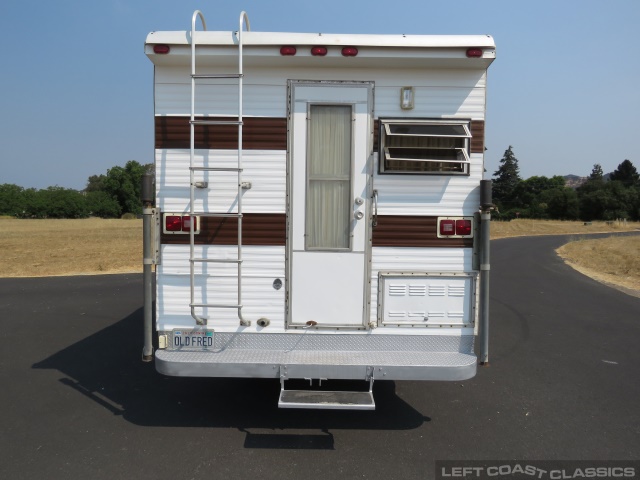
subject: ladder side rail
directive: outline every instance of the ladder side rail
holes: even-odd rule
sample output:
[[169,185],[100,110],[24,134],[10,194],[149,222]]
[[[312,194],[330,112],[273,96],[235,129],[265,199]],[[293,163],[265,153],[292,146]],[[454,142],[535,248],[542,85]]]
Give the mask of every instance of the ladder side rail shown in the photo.
[[191,95],[190,118],[190,183],[189,214],[192,220],[190,224],[189,240],[190,248],[189,256],[190,262],[190,302],[191,316],[195,319],[197,324],[202,325],[206,324],[206,320],[195,312],[195,263],[193,260],[195,256],[195,240],[194,223],[195,183],[195,122],[196,67],[196,44],[195,40],[196,24],[197,19],[199,16],[204,30],[206,30],[206,22],[202,13],[197,9],[192,16],[191,31]]
[[242,174],[243,168],[243,81],[244,74],[243,69],[243,42],[242,38],[243,28],[243,24],[246,24],[247,31],[250,31],[250,23],[246,12],[242,11],[239,18],[238,41],[238,126],[238,173],[237,177],[238,183],[238,202],[237,206],[240,217],[238,219],[238,231],[237,235],[238,239],[238,250],[237,257],[239,261],[237,265],[238,273],[238,315],[241,325],[250,325],[250,322],[243,317],[242,306],[242,233],[242,216],[243,212],[242,208],[243,182]]

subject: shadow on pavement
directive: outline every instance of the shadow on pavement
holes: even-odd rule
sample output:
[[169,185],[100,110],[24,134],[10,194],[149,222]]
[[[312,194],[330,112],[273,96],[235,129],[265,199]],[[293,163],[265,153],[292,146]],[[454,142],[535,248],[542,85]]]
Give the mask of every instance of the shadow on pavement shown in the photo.
[[[245,448],[304,448],[333,449],[333,438],[328,429],[381,429],[400,430],[416,428],[431,420],[414,409],[395,394],[395,382],[377,382],[374,386],[376,411],[298,410],[278,409],[277,404],[280,388],[279,379],[226,379],[166,377],[156,372],[152,363],[144,363],[140,360],[142,347],[142,308],[122,320],[74,344],[33,365],[34,369],[54,369],[64,374],[60,382],[108,410],[134,424],[145,426],[208,427],[236,428],[247,433]],[[308,430],[297,434],[291,434],[289,430]],[[315,430],[311,436],[308,429]]]

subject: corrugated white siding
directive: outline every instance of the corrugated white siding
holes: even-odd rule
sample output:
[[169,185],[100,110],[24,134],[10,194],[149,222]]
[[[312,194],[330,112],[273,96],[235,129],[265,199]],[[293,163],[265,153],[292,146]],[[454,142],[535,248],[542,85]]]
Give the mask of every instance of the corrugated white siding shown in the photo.
[[[244,246],[243,251],[243,315],[252,322],[254,327],[257,319],[265,317],[270,319],[275,329],[284,328],[284,286],[277,291],[273,286],[274,280],[278,278],[284,283],[285,246]],[[163,245],[162,250],[162,263],[158,268],[157,295],[157,306],[158,330],[166,330],[195,324],[189,309],[190,298],[189,247],[182,245]],[[237,304],[237,265],[196,264],[196,274],[195,303]],[[219,328],[234,330],[238,327],[237,309],[208,308],[196,311],[209,318],[209,325]],[[236,258],[238,248],[230,246],[195,246],[195,257],[205,255],[209,258]]]
[[478,88],[453,87],[445,86],[415,86],[410,79],[403,79],[408,86],[414,86],[415,98],[415,108],[410,111],[401,110],[399,106],[400,88],[405,84],[399,84],[392,86],[384,86],[376,85],[376,92],[375,113],[376,117],[394,116],[407,117],[429,117],[433,118],[450,117],[478,119],[483,119],[485,107],[484,98],[484,89]]
[[[243,116],[286,117],[286,83],[282,85],[255,85],[245,84],[243,91],[244,112]],[[201,85],[196,88],[196,115],[238,116],[238,85]],[[156,104],[155,109],[157,115],[190,115],[190,101],[191,95],[190,84],[156,84]]]
[[[285,280],[285,246],[257,246],[243,247],[243,314],[253,325],[244,331],[259,331],[255,321],[265,316],[272,322],[268,330],[272,333],[284,331],[285,315],[285,286],[277,290],[272,286],[275,279]],[[372,256],[370,321],[377,324],[378,284],[378,272],[460,272],[471,271],[471,249],[443,248],[410,248],[374,247]],[[184,245],[163,245],[162,250],[162,264],[158,266],[157,293],[157,328],[162,331],[194,325],[190,312],[189,247]],[[233,304],[237,302],[237,270],[235,265],[208,265],[196,264],[195,302]],[[209,318],[209,325],[221,331],[235,331],[238,327],[237,309],[211,309],[198,311]],[[236,258],[236,248],[231,246],[195,246],[196,257],[206,255],[210,258]],[[442,328],[437,330],[412,330],[410,334],[460,334],[460,328]],[[374,330],[374,334],[399,333],[395,327],[384,327]],[[318,272],[318,281],[326,281],[323,275],[329,272]],[[471,334],[473,328],[468,330],[465,334]]]
[[[357,69],[290,69],[272,70],[261,69],[247,72],[244,81],[244,116],[286,117],[286,85],[288,79],[302,79],[348,81],[375,81],[375,90],[374,116],[433,117],[451,117],[484,119],[486,75],[483,71],[455,70],[442,70],[430,71],[409,69],[386,71],[377,71]],[[191,84],[188,70],[156,67],[156,115],[190,115]],[[210,81],[201,81],[196,88],[196,114],[227,116],[237,115],[237,84],[226,80]],[[399,88],[403,86],[413,86],[416,94],[415,109],[411,111],[401,111],[399,104]]]
[[[284,213],[286,197],[286,151],[270,151],[244,150],[243,155],[243,181],[251,182],[252,188],[244,191],[243,200],[243,212],[248,213]],[[158,192],[157,205],[163,212],[183,212],[188,210],[190,177],[189,168],[189,150],[169,149],[156,151],[156,179]],[[208,172],[196,171],[194,181],[208,181],[210,186],[206,189],[196,189],[194,211],[202,211],[206,207],[207,211],[216,212],[236,211],[237,193],[237,174],[233,172]],[[213,167],[237,167],[237,151],[224,150],[196,150],[195,165]]]
[[470,216],[478,209],[479,201],[479,184],[483,174],[483,154],[471,154],[470,176],[420,175],[412,175],[378,174],[377,154],[374,154],[374,187],[378,192],[378,215]]

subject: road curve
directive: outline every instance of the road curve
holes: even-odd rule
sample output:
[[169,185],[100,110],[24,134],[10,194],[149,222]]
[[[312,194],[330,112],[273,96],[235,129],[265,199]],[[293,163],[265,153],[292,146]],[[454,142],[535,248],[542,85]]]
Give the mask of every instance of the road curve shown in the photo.
[[0,279],[0,412],[1,478],[48,479],[305,478],[429,478],[438,459],[640,459],[640,387],[637,373],[640,362],[640,300],[598,283],[572,270],[557,257],[553,250],[573,237],[533,237],[492,241],[490,367],[481,368],[473,380],[453,383],[377,382],[374,389],[378,409],[373,412],[294,411],[277,409],[278,382],[268,380],[196,379],[161,377],[150,364],[141,364],[142,284],[140,275],[127,275],[25,279]]

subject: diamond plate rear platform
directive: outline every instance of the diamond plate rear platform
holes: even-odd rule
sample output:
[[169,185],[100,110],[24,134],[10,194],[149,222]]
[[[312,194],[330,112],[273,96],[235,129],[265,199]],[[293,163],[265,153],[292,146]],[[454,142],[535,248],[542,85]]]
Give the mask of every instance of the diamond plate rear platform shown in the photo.
[[368,380],[372,377],[376,380],[436,380],[451,381],[468,379],[476,374],[477,358],[473,351],[473,336],[420,335],[377,335],[321,334],[298,333],[268,334],[216,333],[214,349],[206,351],[156,350],[156,369],[163,374],[173,376],[214,377],[291,378],[311,378]]

